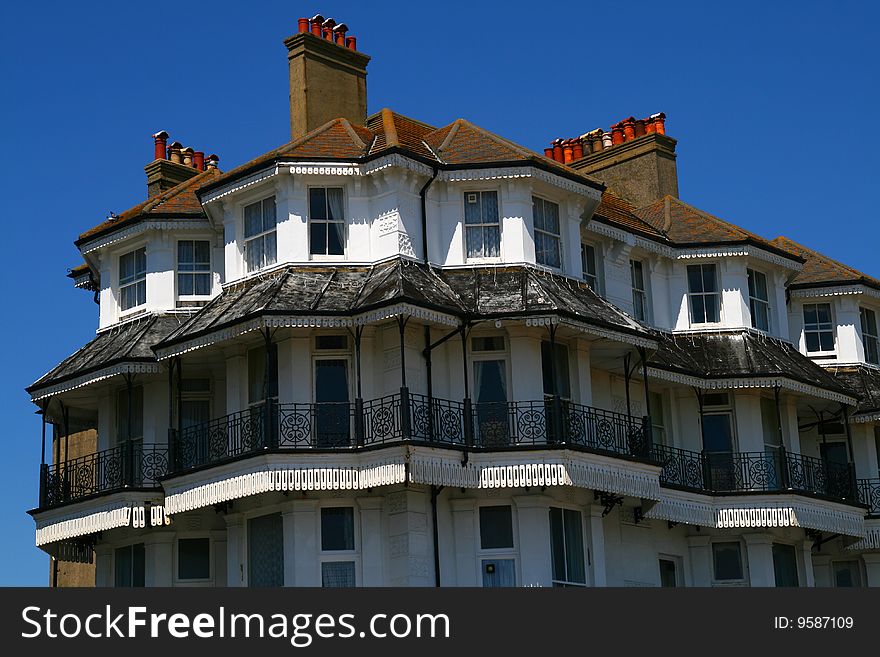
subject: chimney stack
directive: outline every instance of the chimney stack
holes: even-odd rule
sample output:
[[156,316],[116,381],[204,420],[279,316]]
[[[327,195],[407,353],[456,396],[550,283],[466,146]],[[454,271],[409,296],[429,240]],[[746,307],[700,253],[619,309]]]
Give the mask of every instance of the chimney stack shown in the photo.
[[310,19],[300,18],[298,22],[298,32],[284,41],[288,51],[290,91],[290,113],[291,139],[295,139],[336,118],[344,118],[354,125],[365,126],[367,107],[366,84],[366,69],[370,57],[356,50],[356,38],[348,35],[348,27],[343,23],[318,14]]
[[154,142],[154,160],[145,166],[145,171],[147,175],[148,198],[155,196],[191,178],[204,169],[204,153],[200,151],[195,151],[191,148],[183,148],[180,142],[174,141],[168,147],[167,143],[169,136],[167,132],[161,131],[152,135]]

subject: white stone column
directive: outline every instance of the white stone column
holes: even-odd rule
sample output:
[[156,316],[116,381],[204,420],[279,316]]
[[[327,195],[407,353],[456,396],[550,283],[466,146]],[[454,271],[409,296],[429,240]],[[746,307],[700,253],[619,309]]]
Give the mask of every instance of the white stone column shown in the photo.
[[605,552],[604,519],[602,516],[603,507],[595,505],[590,505],[589,510],[590,533],[592,552],[592,572],[593,586],[598,587],[603,587],[607,586],[606,559]]
[[550,546],[550,527],[549,516],[550,498],[539,495],[524,495],[512,497],[517,515],[518,542],[522,577],[521,586],[552,587],[552,558]]
[[113,547],[105,545],[97,545],[95,549],[96,575],[96,587],[113,587],[115,584],[113,565]]
[[387,495],[388,538],[390,547],[389,568],[389,583],[394,586],[432,586],[434,582],[433,568],[429,549],[427,493],[410,488]]
[[775,587],[775,574],[772,551],[773,536],[765,534],[743,534],[746,546],[750,586],[755,587]]
[[450,505],[452,510],[456,575],[456,586],[479,586],[480,584],[477,579],[477,538],[475,528],[476,501],[472,499],[452,499]]
[[359,510],[361,567],[362,572],[361,581],[362,586],[369,587],[381,586],[385,585],[384,572],[384,560],[382,522],[382,513],[383,497],[365,497],[356,499]]
[[226,358],[226,413],[231,414],[246,409],[248,405],[248,378],[247,355],[243,348],[229,349],[225,354]]
[[[318,500],[295,500],[293,504],[293,553],[295,554],[293,578],[293,583],[299,587],[320,587],[321,583],[319,559],[319,540],[320,530],[318,524]],[[285,585],[287,582],[286,563],[287,551],[285,542]],[[285,540],[288,534],[285,530]]]
[[226,554],[226,565],[227,569],[226,582],[227,587],[244,587],[244,530],[243,519],[240,514],[230,514],[226,516],[227,531]]
[[213,558],[213,582],[215,587],[225,587],[228,575],[227,560],[227,532],[223,530],[210,531],[211,546]]
[[289,502],[284,505],[281,513],[282,517],[283,573],[283,586],[290,587],[296,586],[295,576],[296,556],[296,518],[294,502]]
[[832,587],[834,584],[831,571],[831,557],[828,555],[818,555],[812,555],[811,561],[813,572],[814,585],[817,587]]
[[174,579],[174,560],[173,555],[175,534],[171,532],[156,532],[147,536],[144,541],[145,557],[145,587],[169,587],[173,585]]
[[593,406],[591,361],[590,352],[590,341],[583,339],[576,339],[574,342],[574,354],[576,361],[576,389],[573,391],[575,395],[575,401],[586,406]]
[[816,585],[813,566],[812,551],[813,541],[808,539],[803,541],[801,545],[801,550],[803,566],[803,575],[800,584],[804,587],[815,587]]
[[[511,389],[508,393],[508,401],[543,400],[543,380],[542,375],[541,340],[547,336],[546,329],[540,330],[519,326],[509,326],[508,331],[510,346],[510,357],[508,366],[511,370],[510,375]],[[472,393],[476,401],[477,390]]]
[[880,554],[876,553],[866,553],[862,555],[862,559],[865,565],[866,579],[866,585],[869,587],[873,587],[880,588]]
[[691,577],[694,587],[707,587],[711,586],[713,579],[713,573],[710,536],[691,536],[687,538],[689,552],[691,572]]

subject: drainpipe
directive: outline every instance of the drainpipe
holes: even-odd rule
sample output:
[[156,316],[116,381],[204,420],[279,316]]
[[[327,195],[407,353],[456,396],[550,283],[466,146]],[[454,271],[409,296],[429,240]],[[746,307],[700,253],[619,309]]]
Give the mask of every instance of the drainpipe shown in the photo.
[[426,196],[428,188],[430,187],[435,180],[438,174],[438,170],[436,167],[432,167],[432,175],[420,190],[421,219],[423,250],[423,258],[426,265],[428,265],[428,252],[427,229]]
[[851,488],[850,495],[852,495],[854,499],[857,499],[857,482],[855,468],[855,462],[853,449],[848,407],[844,404],[841,404],[842,415],[844,423],[847,441],[848,450],[850,462],[849,466],[851,482]]
[[399,331],[399,344],[401,375],[400,402],[401,424],[401,431],[404,440],[409,440],[411,436],[411,426],[410,403],[406,377],[405,340],[405,331],[409,318],[399,315],[397,320]]
[[356,386],[355,413],[355,443],[358,447],[363,446],[365,438],[365,432],[364,415],[362,393],[361,352],[361,342],[364,329],[364,325],[360,325],[355,328],[354,334],[355,350]]
[[439,547],[438,525],[437,510],[437,497],[444,487],[432,485],[431,490],[432,529],[433,533],[433,551],[434,561],[435,587],[441,587],[441,582]]

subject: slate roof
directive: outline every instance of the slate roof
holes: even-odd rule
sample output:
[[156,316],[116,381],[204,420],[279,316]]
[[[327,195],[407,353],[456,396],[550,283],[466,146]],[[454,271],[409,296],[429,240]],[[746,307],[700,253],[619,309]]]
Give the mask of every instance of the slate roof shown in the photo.
[[803,268],[797,275],[790,287],[795,288],[805,288],[819,286],[847,284],[862,284],[880,290],[880,280],[867,275],[855,269],[821,254],[788,238],[780,236],[773,240],[773,244],[790,252],[805,260]]
[[188,219],[203,219],[205,215],[196,193],[200,187],[221,175],[217,169],[210,168],[158,195],[152,197],[82,233],[75,243],[77,246],[91,239],[147,219],[167,218]]
[[860,398],[855,415],[872,415],[880,413],[880,369],[863,366],[850,367],[830,368],[830,373],[843,385],[852,390]]
[[26,389],[31,394],[57,384],[122,363],[157,362],[151,347],[160,341],[181,325],[184,319],[178,315],[154,315],[122,323],[115,327],[98,333],[95,338],[59,364]]
[[650,339],[648,333],[635,321],[598,296],[584,283],[524,266],[477,269],[472,268],[440,269],[397,258],[374,266],[328,267],[290,265],[270,275],[246,280],[226,289],[156,347],[161,349],[263,316],[350,316],[399,303],[408,303],[464,319],[509,317],[552,312],[611,330],[624,332]]
[[824,369],[798,351],[789,343],[752,331],[744,330],[736,332],[699,333],[679,334],[660,333],[659,348],[649,359],[648,366],[703,379],[757,378],[770,377],[785,378],[855,398],[856,393]]

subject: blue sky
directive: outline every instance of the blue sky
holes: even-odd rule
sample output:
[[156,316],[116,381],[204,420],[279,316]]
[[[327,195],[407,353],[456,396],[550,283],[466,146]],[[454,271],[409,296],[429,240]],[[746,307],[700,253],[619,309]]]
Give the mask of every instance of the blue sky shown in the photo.
[[461,117],[539,151],[551,140],[608,126],[627,116],[667,112],[667,133],[677,139],[680,190],[682,199],[771,239],[781,233],[878,277],[877,153],[880,148],[876,31],[880,10],[871,2],[575,2],[434,3],[402,2],[234,2],[186,3],[155,0],[148,3],[15,2],[0,8],[0,62],[3,87],[0,190],[6,240],[2,344],[5,352],[0,385],[3,431],[0,585],[45,585],[48,559],[33,546],[33,522],[24,512],[36,505],[41,426],[23,388],[93,337],[98,313],[89,293],[73,289],[65,272],[81,261],[72,243],[79,233],[145,198],[144,166],[152,156],[151,134],[163,128],[185,144],[219,155],[226,170],[288,140],[288,80],[283,38],[296,31],[296,18],[319,12],[348,23],[361,51],[372,55],[368,78],[369,111],[386,107],[439,126]]

